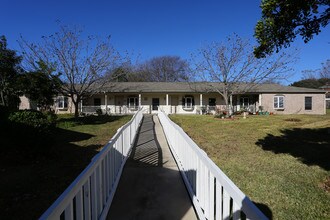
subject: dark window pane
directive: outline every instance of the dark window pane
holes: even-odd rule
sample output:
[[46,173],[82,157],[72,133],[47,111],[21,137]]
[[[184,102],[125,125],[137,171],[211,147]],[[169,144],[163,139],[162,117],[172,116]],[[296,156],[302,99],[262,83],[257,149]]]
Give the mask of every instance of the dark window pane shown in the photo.
[[100,106],[101,104],[101,99],[99,98],[94,98],[94,106]]
[[305,97],[305,110],[312,110],[312,97]]

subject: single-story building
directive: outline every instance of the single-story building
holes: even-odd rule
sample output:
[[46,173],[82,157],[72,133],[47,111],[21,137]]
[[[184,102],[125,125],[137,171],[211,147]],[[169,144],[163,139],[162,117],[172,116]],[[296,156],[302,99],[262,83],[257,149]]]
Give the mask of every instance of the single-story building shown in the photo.
[[[157,113],[160,109],[169,114],[188,114],[217,113],[227,111],[224,99],[216,90],[221,90],[223,84],[219,83],[213,83],[197,82],[193,83],[185,82],[115,82],[106,84],[95,93],[89,97],[85,97],[81,103],[79,111],[86,114],[95,113],[99,108],[105,114],[131,114],[136,112],[139,107],[142,107],[146,113]],[[313,89],[280,85],[276,84],[258,84],[245,91],[234,94],[230,97],[230,103],[232,104],[234,112],[244,110],[252,113],[256,113],[261,111],[276,114],[326,114],[325,91],[323,90]],[[62,96],[56,98],[55,113],[74,113],[74,107],[68,98]],[[241,84],[242,87],[246,84]]]
[[[220,88],[224,84],[216,83],[212,83],[164,82],[118,82],[108,84],[101,88],[97,94],[83,100],[80,112],[93,112],[101,108],[104,113],[113,114],[134,113],[139,107],[143,107],[146,113],[156,113],[160,108],[169,114],[200,114],[206,112],[214,113],[221,111],[226,111],[226,106],[223,97],[215,90]],[[275,114],[325,114],[325,91],[314,89],[286,86],[275,84],[260,84],[255,86],[243,93],[234,94],[230,100],[235,111],[240,111],[244,109],[252,113],[263,111],[271,112]]]

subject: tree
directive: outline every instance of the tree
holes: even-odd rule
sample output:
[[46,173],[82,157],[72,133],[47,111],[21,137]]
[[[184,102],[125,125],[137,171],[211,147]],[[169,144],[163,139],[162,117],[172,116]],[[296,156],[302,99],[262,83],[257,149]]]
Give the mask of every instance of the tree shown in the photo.
[[137,72],[140,76],[140,77],[145,79],[144,81],[167,82],[187,81],[189,77],[188,72],[188,63],[184,60],[177,56],[162,56],[158,57],[155,57],[147,61],[140,66]]
[[311,70],[306,70],[302,71],[303,73],[303,75],[302,80],[297,81],[291,84],[291,86],[302,87],[309,88],[313,88],[317,89],[325,85],[330,84],[330,60],[328,60],[324,63],[322,63],[322,67],[321,69]]
[[326,78],[330,80],[330,60],[328,60],[324,63],[322,63],[322,68],[320,72],[320,78]]
[[19,103],[19,96],[21,93],[18,83],[18,79],[23,71],[20,67],[20,65],[22,58],[16,55],[16,52],[7,48],[7,41],[5,36],[0,36],[0,105],[5,106],[12,108],[17,108]]
[[313,88],[317,89],[321,87],[322,86],[326,85],[327,81],[328,82],[330,81],[324,78],[317,79],[315,78],[310,78],[308,79],[303,79],[299,81],[297,81],[291,84],[290,86],[300,87],[309,88]]
[[60,30],[54,34],[49,36],[43,36],[42,41],[38,44],[32,44],[21,38],[20,44],[23,51],[23,55],[27,63],[34,70],[38,69],[38,62],[43,62],[49,69],[48,74],[52,76],[55,69],[57,73],[61,73],[61,79],[63,82],[60,92],[70,97],[75,107],[75,117],[78,117],[78,106],[83,97],[97,91],[106,83],[104,75],[111,70],[119,59],[119,55],[110,44],[110,37],[103,39],[98,37],[90,36],[83,38],[82,30],[75,26],[71,27],[65,26],[60,26]]
[[282,53],[275,56],[270,56],[266,58],[258,59],[254,56],[252,47],[248,40],[245,40],[236,35],[233,35],[223,42],[217,43],[213,43],[206,45],[198,50],[197,54],[193,55],[194,71],[194,78],[199,81],[205,82],[209,91],[218,92],[223,97],[228,110],[231,114],[232,108],[230,104],[230,97],[235,94],[239,94],[247,92],[260,83],[267,81],[279,80],[287,77],[288,73],[292,70],[289,66],[295,61],[295,57],[291,54],[286,54]]
[[261,4],[262,14],[262,18],[257,23],[255,29],[255,36],[259,45],[254,50],[255,55],[259,58],[271,54],[276,48],[276,53],[283,47],[288,47],[293,40],[295,39],[297,35],[301,35],[305,43],[311,40],[313,37],[321,32],[321,27],[324,27],[328,25],[330,18],[330,1],[328,0],[263,0]]
[[60,75],[54,75],[50,76],[47,72],[48,72],[48,68],[42,61],[39,65],[39,69],[35,71],[26,73],[27,74],[22,75],[20,80],[21,86],[23,92],[30,100],[34,101],[41,110],[46,110],[50,109],[50,106],[54,104],[54,97],[58,94],[61,89],[62,83],[60,79]]

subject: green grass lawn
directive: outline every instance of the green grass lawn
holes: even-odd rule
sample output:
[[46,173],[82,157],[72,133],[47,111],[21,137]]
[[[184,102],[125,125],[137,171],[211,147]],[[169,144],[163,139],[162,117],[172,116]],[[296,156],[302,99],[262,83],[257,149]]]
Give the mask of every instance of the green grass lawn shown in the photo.
[[257,204],[270,217],[274,219],[330,219],[330,114],[320,116],[292,115],[249,116],[246,120],[239,116],[236,120],[217,119],[212,116],[188,115],[172,115],[171,119],[181,126],[209,156],[233,181],[237,186]]
[[[3,137],[1,143],[0,166],[1,164],[0,199],[0,219],[37,219],[55,200],[68,186],[90,162],[93,156],[107,143],[120,127],[129,121],[132,116],[93,116],[81,118],[77,121],[73,120],[72,116],[59,116],[57,126],[52,132],[48,142],[44,146],[46,150],[41,153],[30,153],[26,150],[21,152],[22,146],[12,146],[12,142],[9,138]],[[16,137],[23,140],[20,142],[24,145],[26,137]]]

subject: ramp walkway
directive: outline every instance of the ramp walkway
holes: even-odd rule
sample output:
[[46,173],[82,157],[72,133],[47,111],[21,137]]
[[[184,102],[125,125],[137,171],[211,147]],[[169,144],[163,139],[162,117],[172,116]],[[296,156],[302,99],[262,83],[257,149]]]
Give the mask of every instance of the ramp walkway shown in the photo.
[[143,121],[130,156],[126,163],[117,189],[106,219],[169,219],[173,220],[178,219],[197,219],[195,212],[180,174],[177,166],[167,144],[162,127],[156,115],[144,115]]

